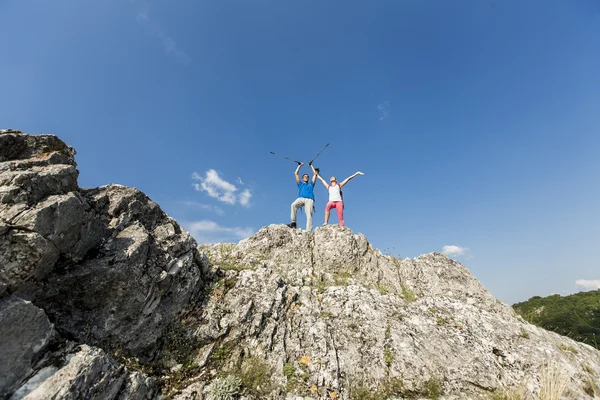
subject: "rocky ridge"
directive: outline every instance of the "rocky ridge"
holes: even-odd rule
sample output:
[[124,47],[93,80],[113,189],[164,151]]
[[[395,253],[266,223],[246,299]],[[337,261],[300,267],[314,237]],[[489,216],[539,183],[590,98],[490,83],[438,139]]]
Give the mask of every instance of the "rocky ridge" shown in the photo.
[[109,185],[94,189],[82,189],[77,186],[78,173],[74,159],[75,151],[53,135],[29,135],[13,130],[0,131],[0,310],[0,352],[7,361],[0,364],[0,398],[70,398],[145,398],[150,393],[158,393],[156,380],[119,365],[111,354],[120,353],[146,362],[155,358],[160,349],[162,337],[174,318],[192,301],[197,300],[205,282],[209,281],[207,267],[197,249],[194,239],[139,190],[116,185]]
[[237,244],[196,245],[195,240],[140,191],[114,184],[88,190],[77,187],[76,152],[54,135],[29,135],[13,130],[0,131],[0,338],[0,353],[7,362],[0,363],[0,399],[84,398],[89,399],[262,399],[329,399],[444,398],[449,399],[548,398],[555,384],[563,383],[562,399],[600,398],[600,351],[529,324],[489,294],[464,266],[436,252],[404,261],[382,254],[362,235],[337,226],[325,226],[310,233],[272,224]]

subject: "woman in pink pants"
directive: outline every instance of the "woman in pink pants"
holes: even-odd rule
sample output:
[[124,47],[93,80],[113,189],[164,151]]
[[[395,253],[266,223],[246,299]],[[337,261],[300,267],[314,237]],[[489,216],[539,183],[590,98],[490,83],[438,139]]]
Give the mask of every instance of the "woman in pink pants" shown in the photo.
[[328,190],[329,194],[329,198],[328,202],[326,206],[325,215],[325,221],[323,225],[327,225],[329,220],[331,208],[335,208],[337,212],[339,223],[340,226],[344,226],[343,211],[344,207],[342,193],[341,188],[349,181],[355,177],[359,175],[365,175],[361,172],[357,172],[338,184],[335,176],[331,176],[330,181],[331,185],[327,184],[327,183],[320,175],[316,175]]

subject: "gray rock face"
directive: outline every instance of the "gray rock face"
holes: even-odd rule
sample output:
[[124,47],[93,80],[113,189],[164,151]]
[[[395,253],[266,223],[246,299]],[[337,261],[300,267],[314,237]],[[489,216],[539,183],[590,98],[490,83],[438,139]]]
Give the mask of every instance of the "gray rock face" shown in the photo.
[[18,133],[2,133],[0,137],[0,187],[5,195],[0,203],[0,280],[6,291],[30,299],[45,310],[55,323],[58,330],[72,338],[98,344],[109,343],[123,347],[133,354],[141,354],[154,346],[158,337],[171,320],[189,301],[201,280],[202,268],[194,240],[139,190],[113,185],[90,190],[80,190],[76,183],[77,173],[74,160],[75,151],[53,135],[34,136]]
[[[17,131],[7,130],[0,133],[0,281],[11,293],[32,279],[42,280],[53,268],[60,255],[65,243],[60,236],[66,233],[67,241],[79,232],[70,230],[75,220],[84,218],[81,214],[71,217],[68,213],[69,198],[76,195],[78,174],[74,159],[75,151],[53,135],[34,136],[22,134]],[[48,232],[52,228],[47,224],[58,224],[54,232]],[[67,206],[59,207],[63,196]],[[52,220],[58,212],[61,218]],[[40,217],[36,216],[36,210],[41,210]]]
[[67,355],[66,365],[59,369],[53,368],[41,370],[38,376],[33,377],[23,388],[12,396],[10,400],[80,399],[101,400],[132,399],[139,400],[155,398],[157,389],[154,381],[137,372],[131,372],[116,363],[104,354],[102,350],[83,345],[76,352]]
[[[128,352],[141,356],[154,346],[162,331],[179,312],[188,304],[201,280],[201,264],[192,238],[138,190],[112,185],[85,193],[97,220],[105,222],[104,228],[110,234],[101,236],[103,242],[94,248],[94,255],[76,263],[73,258],[59,267],[34,294],[35,299],[54,319],[63,332],[78,338],[101,344],[106,343],[122,345]],[[85,249],[89,246],[79,241],[68,249],[76,249],[69,254],[77,254],[77,245]],[[94,236],[88,236],[88,244],[96,241]]]
[[[75,151],[53,135],[34,136],[11,130],[2,130],[0,134],[0,299],[7,298],[26,304],[41,313],[32,332],[45,338],[48,330],[41,327],[43,321],[54,324],[59,338],[102,347],[121,354],[148,360],[155,356],[165,330],[177,315],[198,297],[208,279],[204,276],[209,272],[198,252],[193,238],[146,196],[138,190],[117,185],[109,185],[94,189],[80,189],[77,185],[78,173],[74,159]],[[32,366],[32,358],[40,356],[30,348],[36,336],[24,335],[24,342],[3,342],[9,354],[19,354],[20,364],[2,363],[7,372],[0,384],[0,393],[9,393],[31,376],[45,377],[49,370],[46,365]],[[72,379],[86,381],[100,379],[108,364],[113,363],[117,375],[108,375],[111,381],[118,375],[136,393],[142,378],[127,378],[118,371],[118,364],[95,355],[89,360],[90,366]],[[78,383],[52,395],[56,398],[69,398],[73,392],[75,398],[105,398],[114,391],[123,397],[123,386],[100,383],[96,389],[77,389]],[[19,309],[18,315],[7,314],[6,318],[27,320],[32,318],[25,310]]]
[[15,297],[6,297],[0,300],[0,353],[2,361],[0,365],[0,398],[4,398],[16,388],[22,378],[33,371],[32,367],[41,355],[45,351],[53,336],[54,330],[52,325],[42,310],[36,307],[31,303]]

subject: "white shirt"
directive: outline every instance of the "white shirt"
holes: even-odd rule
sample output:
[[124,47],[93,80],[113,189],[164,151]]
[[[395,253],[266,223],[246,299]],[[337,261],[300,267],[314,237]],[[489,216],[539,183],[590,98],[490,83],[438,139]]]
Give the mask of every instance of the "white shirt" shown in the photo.
[[334,201],[334,202],[338,201],[342,201],[341,190],[340,186],[337,184],[333,186],[328,186],[329,196],[329,201]]

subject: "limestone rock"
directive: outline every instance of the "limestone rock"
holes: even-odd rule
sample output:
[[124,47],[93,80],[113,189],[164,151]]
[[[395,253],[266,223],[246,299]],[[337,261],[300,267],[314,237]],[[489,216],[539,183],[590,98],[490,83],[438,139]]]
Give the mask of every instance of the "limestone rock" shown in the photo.
[[412,260],[396,260],[372,248],[364,236],[336,226],[320,227],[313,233],[290,229],[283,225],[270,225],[238,244],[199,245],[212,263],[225,271],[196,322],[194,334],[199,343],[214,343],[213,348],[206,346],[198,352],[198,360],[208,360],[203,368],[228,371],[244,377],[244,368],[259,364],[269,373],[262,385],[279,388],[286,396],[268,392],[274,398],[362,398],[356,393],[365,393],[382,398],[490,398],[493,393],[515,394],[520,391],[533,398],[539,398],[544,380],[555,371],[568,382],[563,398],[577,399],[594,398],[590,394],[600,373],[600,353],[591,347],[525,323],[511,308],[495,300],[465,267],[441,254],[431,253]]
[[59,257],[59,252],[52,243],[37,232],[17,228],[13,226],[9,228],[5,225],[6,229],[3,234],[0,229],[0,283],[4,285],[7,290],[14,291],[30,280],[41,280],[52,270]]
[[155,398],[157,387],[155,381],[147,378],[137,372],[131,372],[116,363],[99,349],[83,345],[73,353],[66,356],[66,364],[59,369],[53,368],[40,371],[40,376],[35,376],[29,385],[25,384],[22,390],[17,391],[10,400],[80,399],[101,400],[132,399],[139,400]]
[[2,360],[0,364],[0,398],[4,398],[12,392],[28,374],[32,374],[34,364],[41,356],[50,342],[54,334],[54,329],[44,312],[29,302],[19,298],[12,296],[0,299],[0,352]]
[[[36,396],[43,386],[43,397],[50,393],[57,398],[153,398],[156,390],[146,391],[148,377],[141,373],[123,374],[118,362],[96,353],[99,349],[91,347],[73,358],[76,363],[57,371],[46,360],[61,358],[63,350],[45,351],[43,346],[32,352],[31,345],[53,332],[61,346],[68,340],[102,347],[111,353],[150,361],[164,341],[162,337],[174,318],[194,301],[198,301],[210,279],[208,266],[197,250],[194,239],[161,210],[159,206],[138,190],[117,185],[109,185],[93,189],[80,189],[77,185],[75,151],[53,135],[29,135],[13,130],[2,130],[0,134],[0,301],[17,298],[36,311],[2,315],[13,320],[32,321],[31,333],[22,335],[24,342],[3,341],[8,355],[17,357],[18,361],[1,364],[5,369],[0,382],[0,398],[4,398],[26,379],[15,396]],[[1,328],[8,337],[17,337],[15,326]]]
[[32,136],[14,131],[0,133],[0,262],[0,281],[6,294],[16,293],[35,302],[51,317],[60,332],[78,340],[123,347],[132,354],[150,356],[162,332],[174,316],[184,308],[198,291],[205,271],[198,254],[195,241],[145,195],[136,189],[113,185],[87,190],[79,189],[76,184],[75,151],[53,135]]

